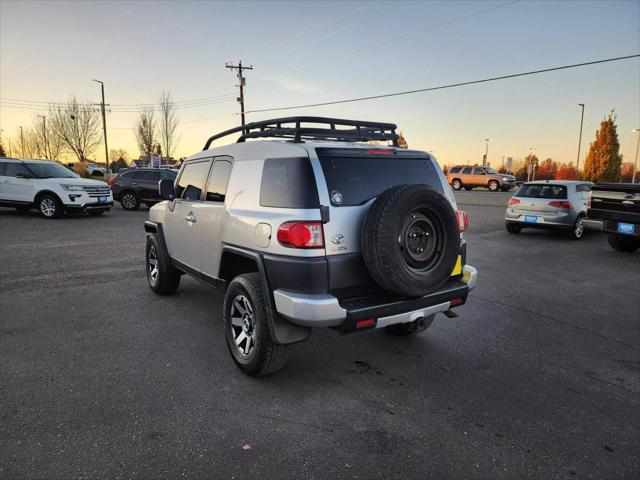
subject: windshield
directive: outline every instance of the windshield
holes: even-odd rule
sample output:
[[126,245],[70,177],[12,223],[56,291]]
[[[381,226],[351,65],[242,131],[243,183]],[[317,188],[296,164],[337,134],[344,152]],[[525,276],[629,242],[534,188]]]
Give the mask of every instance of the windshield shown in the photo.
[[485,168],[485,171],[490,174],[500,174],[497,171],[492,168]]
[[427,184],[439,192],[443,193],[439,177],[436,168],[430,158],[417,156],[387,157],[372,155],[355,156],[352,151],[341,152],[337,149],[317,149],[330,196],[331,206],[348,206],[361,205],[393,186],[407,184]]
[[37,178],[78,178],[78,175],[60,164],[52,162],[42,163],[37,163],[27,163],[28,168],[32,171]]
[[567,191],[565,185],[537,184],[528,184],[522,186],[515,196],[518,197],[552,199],[566,199]]

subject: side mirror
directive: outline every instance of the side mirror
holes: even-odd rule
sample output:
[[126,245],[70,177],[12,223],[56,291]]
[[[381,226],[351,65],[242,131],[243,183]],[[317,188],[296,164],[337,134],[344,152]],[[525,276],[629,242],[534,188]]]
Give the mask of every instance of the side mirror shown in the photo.
[[174,181],[169,179],[164,179],[159,181],[159,195],[162,200],[173,200],[175,196]]

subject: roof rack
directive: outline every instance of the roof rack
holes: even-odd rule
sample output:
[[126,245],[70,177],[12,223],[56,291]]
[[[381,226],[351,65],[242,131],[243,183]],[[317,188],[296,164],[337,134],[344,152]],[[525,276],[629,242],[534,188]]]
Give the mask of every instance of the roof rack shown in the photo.
[[[233,128],[211,136],[207,141],[203,150],[209,149],[213,141],[235,133],[242,132],[236,143],[243,142],[247,139],[256,138],[287,138],[299,143],[306,139],[317,139],[337,141],[392,141],[394,146],[398,146],[398,136],[395,132],[396,124],[307,116],[294,116],[260,121]],[[301,126],[302,123],[323,125],[329,127],[307,126]],[[337,126],[344,127],[354,127],[338,129]]]

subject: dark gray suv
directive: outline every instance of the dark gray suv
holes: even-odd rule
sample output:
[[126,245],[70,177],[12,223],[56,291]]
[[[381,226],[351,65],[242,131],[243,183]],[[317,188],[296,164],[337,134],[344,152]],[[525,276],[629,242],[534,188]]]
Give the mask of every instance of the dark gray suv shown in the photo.
[[145,203],[149,208],[160,200],[158,189],[158,182],[165,179],[174,181],[177,175],[177,171],[167,168],[137,168],[123,171],[108,182],[111,187],[114,200],[119,201],[125,210],[134,210],[138,209],[141,203]]

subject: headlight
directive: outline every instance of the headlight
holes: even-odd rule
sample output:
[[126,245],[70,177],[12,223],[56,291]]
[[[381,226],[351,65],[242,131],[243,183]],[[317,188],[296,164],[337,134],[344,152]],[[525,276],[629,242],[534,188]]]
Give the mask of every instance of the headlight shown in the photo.
[[504,181],[508,181],[511,179],[508,177],[503,177],[502,180]]
[[68,191],[80,191],[84,190],[84,187],[79,185],[62,185],[63,189],[67,190]]

